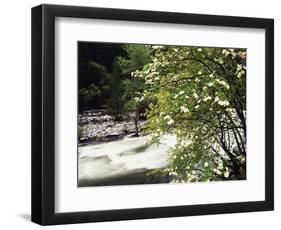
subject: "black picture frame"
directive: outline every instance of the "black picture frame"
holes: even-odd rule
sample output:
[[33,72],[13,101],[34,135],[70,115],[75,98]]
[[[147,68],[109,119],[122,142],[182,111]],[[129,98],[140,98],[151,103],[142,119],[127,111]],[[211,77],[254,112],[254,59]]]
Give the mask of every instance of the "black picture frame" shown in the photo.
[[[42,225],[64,224],[107,221],[185,216],[260,211],[274,210],[274,20],[270,19],[239,17],[163,12],[102,8],[54,5],[40,5],[32,8],[32,211],[32,221]],[[97,19],[119,20],[145,22],[202,25],[265,29],[265,104],[265,181],[265,201],[211,204],[148,208],[127,209],[115,210],[59,213],[55,213],[55,86],[55,38],[55,17],[63,17]]]

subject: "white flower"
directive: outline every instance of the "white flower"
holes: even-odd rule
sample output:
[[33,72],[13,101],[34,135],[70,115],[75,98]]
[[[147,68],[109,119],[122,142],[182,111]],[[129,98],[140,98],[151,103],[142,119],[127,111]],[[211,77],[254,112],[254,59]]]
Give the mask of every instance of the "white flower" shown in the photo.
[[184,91],[180,91],[179,93],[180,95],[184,94]]
[[221,65],[222,64],[224,63],[221,57],[220,59],[219,57],[218,61]]
[[222,53],[225,54],[226,57],[230,52],[228,50],[224,49],[223,48]]
[[175,120],[171,119],[166,123],[169,125],[173,124],[175,122],[173,121]]
[[199,107],[199,105],[196,105],[194,108],[197,110]]
[[146,80],[145,84],[151,84],[153,82],[151,81],[153,80],[149,79],[147,80]]
[[218,104],[222,106],[229,106],[231,104],[227,101],[218,101]]
[[193,169],[191,173],[194,175],[196,174],[196,171],[194,170]]
[[204,165],[204,167],[208,167],[209,166],[208,162],[205,162]]
[[214,101],[216,102],[220,100],[218,96],[216,96]]
[[206,96],[208,97],[204,97],[203,100],[205,102],[212,99],[210,96]]
[[177,93],[174,97],[175,100],[179,95]]
[[164,118],[164,120],[170,120],[172,118],[168,115],[167,114]]
[[230,88],[229,84],[222,80],[216,79],[216,83],[217,82],[222,85],[228,89]]
[[227,178],[229,177],[229,172],[227,171],[225,172],[224,173],[224,177]]
[[198,48],[197,51],[201,52],[203,50],[200,48]]
[[245,72],[246,71],[242,70],[238,72],[237,77],[240,78]]
[[190,98],[188,97],[190,96],[185,96],[186,99]]
[[181,111],[181,112],[185,113],[189,112],[189,109],[184,106],[182,106],[180,107]]
[[212,82],[211,82],[207,84],[210,88],[211,87],[215,84]]
[[155,45],[151,47],[154,49],[159,49],[163,47],[164,46],[159,46]]
[[213,73],[208,76],[211,78],[215,77],[214,76],[214,74]]
[[242,58],[245,58],[246,56],[246,52],[240,52],[242,51],[238,52],[238,56]]
[[240,163],[244,163],[246,160],[244,156],[240,156],[238,157],[237,158],[242,162]]
[[198,75],[201,75],[202,73],[202,71],[198,71]]
[[223,169],[223,165],[221,161],[220,161],[218,165],[218,169],[221,170]]
[[223,173],[221,171],[215,168],[215,169],[212,170],[217,174],[220,175]]
[[193,93],[193,96],[197,99],[199,97],[197,93]]
[[243,64],[238,64],[237,67],[237,71],[241,70],[243,66],[241,65]]

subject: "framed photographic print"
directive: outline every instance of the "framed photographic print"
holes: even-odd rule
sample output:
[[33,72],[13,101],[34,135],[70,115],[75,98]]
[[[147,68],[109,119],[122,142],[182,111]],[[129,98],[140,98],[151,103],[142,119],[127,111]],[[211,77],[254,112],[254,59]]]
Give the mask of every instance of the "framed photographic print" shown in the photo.
[[32,9],[32,221],[42,225],[199,215],[273,210],[274,202],[274,21],[269,19],[130,10],[52,5],[40,5]]

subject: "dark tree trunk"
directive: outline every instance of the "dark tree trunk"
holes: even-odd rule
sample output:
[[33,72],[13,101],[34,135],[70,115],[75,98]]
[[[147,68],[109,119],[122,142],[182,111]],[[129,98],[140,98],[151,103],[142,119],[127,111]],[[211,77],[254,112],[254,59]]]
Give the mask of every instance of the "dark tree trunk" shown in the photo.
[[138,137],[139,135],[138,124],[139,118],[139,114],[138,110],[134,110],[136,111],[133,113],[135,113],[133,119],[134,119],[135,131],[135,136]]

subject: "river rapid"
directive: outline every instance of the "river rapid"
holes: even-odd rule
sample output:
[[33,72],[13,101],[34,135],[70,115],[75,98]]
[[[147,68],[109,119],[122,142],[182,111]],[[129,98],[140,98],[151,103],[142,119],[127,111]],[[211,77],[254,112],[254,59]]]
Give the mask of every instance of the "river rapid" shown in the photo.
[[176,143],[176,138],[172,136],[165,136],[160,140],[160,144],[147,144],[147,136],[134,137],[126,136],[124,138],[108,142],[104,142],[93,144],[82,145],[78,147],[78,185],[81,187],[85,186],[112,185],[144,184],[161,183],[168,183],[172,180],[168,175],[149,175],[148,173],[155,169],[162,169],[168,167],[168,153]]

